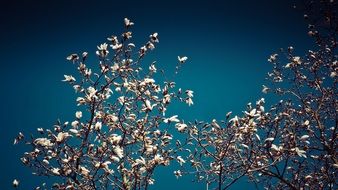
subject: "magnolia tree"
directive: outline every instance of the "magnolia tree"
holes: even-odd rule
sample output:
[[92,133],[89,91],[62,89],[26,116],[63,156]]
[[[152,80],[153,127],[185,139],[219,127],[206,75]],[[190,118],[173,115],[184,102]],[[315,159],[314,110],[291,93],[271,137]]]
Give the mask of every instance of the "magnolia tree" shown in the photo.
[[250,174],[252,168],[256,166],[250,160],[256,156],[255,151],[252,147],[253,142],[259,141],[259,137],[256,133],[258,124],[256,120],[264,115],[264,98],[256,102],[257,107],[252,107],[252,105],[248,103],[248,111],[244,111],[245,115],[241,117],[235,116],[230,119],[232,113],[230,112],[226,114],[226,119],[219,122],[213,119],[211,123],[199,122],[190,123],[184,132],[186,134],[189,147],[189,153],[186,157],[187,163],[190,164],[185,166],[180,170],[176,171],[175,175],[179,177],[185,174],[196,176],[196,181],[204,181],[206,184],[206,189],[216,189],[220,190],[227,189],[241,178]]
[[226,120],[219,123],[214,120],[210,123],[200,122],[191,123],[186,131],[187,139],[195,144],[187,158],[191,164],[175,174],[195,174],[197,179],[206,181],[208,189],[209,185],[217,189],[226,189],[243,176],[246,176],[259,187],[263,187],[267,189],[338,189],[338,154],[337,149],[338,127],[337,74],[338,70],[337,55],[337,41],[336,37],[338,32],[337,5],[334,1],[309,1],[304,8],[306,13],[304,17],[309,23],[309,35],[315,39],[316,47],[304,56],[298,56],[295,52],[293,47],[283,50],[278,54],[274,54],[267,60],[272,64],[273,70],[268,74],[269,85],[263,87],[263,93],[272,93],[275,98],[280,98],[279,102],[268,109],[264,109],[265,99],[258,100],[255,105],[248,104],[247,109],[241,117],[236,116],[230,119],[230,113],[226,115]]
[[[22,162],[33,169],[35,174],[45,176],[55,176],[57,183],[53,184],[56,189],[146,189],[155,182],[153,174],[158,166],[167,166],[173,161],[178,162],[179,166],[174,172],[177,178],[183,175],[192,175],[196,181],[204,181],[207,189],[225,190],[245,176],[258,187],[269,189],[337,189],[338,168],[337,143],[338,133],[337,102],[337,22],[337,4],[333,1],[311,1],[306,4],[304,17],[309,21],[309,35],[315,38],[316,46],[304,56],[297,55],[292,47],[272,55],[268,60],[272,66],[272,71],[268,74],[269,84],[263,87],[263,93],[271,93],[269,97],[279,98],[278,102],[274,104],[266,97],[259,100],[254,104],[249,103],[241,116],[232,116],[230,111],[223,120],[213,120],[209,122],[198,121],[185,123],[180,121],[177,115],[165,115],[167,108],[172,101],[177,101],[192,105],[193,91],[177,89],[173,81],[166,81],[161,85],[155,82],[154,78],[157,73],[155,62],[150,64],[140,63],[145,55],[159,42],[157,33],[150,35],[150,40],[135,53],[135,45],[130,42],[132,34],[129,30],[133,23],[125,18],[125,31],[120,38],[116,36],[108,37],[108,43],[101,44],[96,52],[99,59],[99,71],[95,72],[86,65],[87,53],[69,55],[67,59],[78,66],[79,76],[65,75],[64,81],[72,85],[78,95],[77,102],[79,108],[72,122],[64,122],[58,121],[53,130],[38,128],[39,135],[26,139],[21,132],[14,142],[24,141],[33,148],[23,155]],[[177,72],[188,57],[178,57]],[[18,187],[19,181],[14,179],[13,186]],[[264,106],[268,100],[271,107]]]
[[[184,143],[172,146],[172,128],[171,124],[183,125],[176,115],[165,117],[166,109],[173,100],[192,104],[193,91],[187,90],[175,89],[175,83],[170,81],[159,84],[153,79],[157,72],[155,63],[148,64],[140,62],[147,53],[155,48],[155,44],[159,42],[157,33],[152,34],[146,44],[135,51],[135,45],[131,43],[132,33],[130,29],[133,24],[127,17],[124,21],[125,31],[120,37],[112,36],[108,38],[108,42],[102,44],[97,47],[96,55],[99,59],[98,72],[94,72],[95,68],[90,68],[91,64],[86,63],[88,55],[85,51],[82,55],[72,54],[66,58],[76,66],[79,73],[77,79],[71,75],[64,75],[64,82],[69,83],[74,89],[78,96],[76,100],[79,110],[74,115],[74,120],[70,122],[63,122],[59,121],[55,124],[53,129],[38,128],[38,135],[27,139],[21,132],[15,140],[15,144],[22,140],[31,146],[32,150],[25,153],[21,159],[24,164],[34,170],[34,174],[41,176],[54,176],[56,183],[52,186],[57,189],[146,189],[155,182],[153,174],[156,168],[160,166],[168,166],[172,160],[176,160],[181,164],[184,160],[176,153]],[[177,69],[186,61],[188,57],[179,57]],[[14,187],[18,186],[19,181],[15,180]]]
[[298,56],[290,46],[287,50],[281,50],[281,54],[274,54],[268,59],[274,69],[267,75],[271,82],[269,87],[263,85],[263,92],[272,92],[282,99],[269,110],[256,118],[257,124],[256,141],[249,144],[250,149],[254,152],[254,156],[247,160],[254,165],[249,169],[251,180],[263,183],[266,188],[289,189],[338,189],[338,167],[337,150],[338,126],[337,75],[338,69],[337,58],[337,41],[336,37],[338,29],[337,25],[338,21],[336,13],[337,4],[332,1],[310,1],[306,6],[304,17],[309,21],[309,35],[314,37],[317,47],[310,51],[304,56]]

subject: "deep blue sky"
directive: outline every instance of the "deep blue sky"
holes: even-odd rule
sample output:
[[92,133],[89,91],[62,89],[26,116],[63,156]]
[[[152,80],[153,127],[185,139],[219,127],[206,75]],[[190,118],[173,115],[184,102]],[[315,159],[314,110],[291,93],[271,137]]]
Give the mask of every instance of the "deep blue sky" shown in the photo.
[[[61,82],[64,74],[76,73],[75,67],[64,59],[69,53],[87,51],[94,57],[96,46],[105,41],[106,37],[122,32],[123,18],[127,17],[134,21],[133,35],[137,46],[146,41],[150,33],[159,32],[160,43],[150,57],[158,62],[159,66],[171,73],[177,61],[177,55],[185,55],[190,58],[176,79],[179,86],[192,89],[195,93],[195,105],[191,107],[183,106],[174,107],[172,111],[177,113],[186,120],[200,120],[223,119],[225,114],[231,110],[239,114],[248,102],[255,101],[262,96],[261,87],[267,72],[271,69],[267,61],[268,56],[282,47],[293,45],[300,54],[311,44],[306,34],[306,25],[303,20],[302,13],[292,9],[293,1],[279,0],[263,0],[247,1],[243,0],[221,1],[212,0],[202,1],[182,1],[177,0],[163,1],[83,1],[77,0],[47,1],[3,0],[0,5],[1,23],[0,47],[1,115],[0,145],[2,149],[0,160],[0,189],[9,189],[13,178],[22,180],[22,186],[28,189],[39,182],[40,178],[30,176],[30,171],[21,165],[19,158],[25,149],[20,146],[16,147],[12,145],[13,139],[20,130],[28,134],[38,127],[51,127],[57,118],[64,120],[72,118],[76,109],[73,89]],[[204,184],[193,184],[183,178],[184,183],[177,181],[170,170],[161,170],[162,174],[157,177],[157,183],[154,189],[204,189]],[[233,188],[250,188],[241,182]]]

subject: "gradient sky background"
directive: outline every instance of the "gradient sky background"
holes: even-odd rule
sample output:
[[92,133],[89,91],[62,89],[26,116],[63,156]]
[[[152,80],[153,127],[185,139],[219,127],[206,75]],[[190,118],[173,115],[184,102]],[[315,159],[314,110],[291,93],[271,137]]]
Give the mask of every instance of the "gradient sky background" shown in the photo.
[[[159,66],[171,73],[174,69],[179,54],[190,57],[175,80],[179,87],[192,89],[195,93],[194,106],[190,107],[183,105],[174,106],[171,111],[178,114],[187,121],[196,119],[208,121],[214,118],[223,119],[226,113],[231,110],[239,115],[248,102],[254,102],[262,96],[261,87],[267,72],[271,69],[267,61],[268,56],[283,47],[294,46],[300,55],[313,43],[306,35],[306,25],[300,12],[292,9],[293,1],[277,0],[263,0],[247,1],[243,0],[221,1],[212,0],[204,1],[186,1],[172,0],[164,2],[150,0],[145,2],[137,1],[85,1],[75,0],[49,1],[3,0],[0,5],[1,23],[0,48],[1,114],[0,145],[2,149],[0,160],[0,189],[9,189],[14,178],[21,180],[22,189],[31,189],[41,182],[41,178],[31,176],[30,171],[22,165],[19,159],[26,147],[22,146],[12,146],[13,140],[20,130],[28,134],[35,131],[37,127],[51,127],[58,117],[64,121],[72,119],[76,109],[75,96],[71,87],[61,82],[64,74],[76,73],[76,68],[65,59],[70,53],[88,51],[94,58],[96,46],[104,42],[107,37],[113,34],[120,34],[123,28],[123,18],[127,17],[134,21],[133,35],[136,45],[139,46],[148,39],[149,34],[159,32],[160,43],[150,56],[150,60],[156,60]],[[152,189],[168,190],[173,189],[206,189],[204,184],[191,183],[189,178],[184,178],[178,182],[172,173],[172,169],[161,169],[156,176],[156,184]],[[242,180],[233,187],[233,189],[247,189],[251,187]]]

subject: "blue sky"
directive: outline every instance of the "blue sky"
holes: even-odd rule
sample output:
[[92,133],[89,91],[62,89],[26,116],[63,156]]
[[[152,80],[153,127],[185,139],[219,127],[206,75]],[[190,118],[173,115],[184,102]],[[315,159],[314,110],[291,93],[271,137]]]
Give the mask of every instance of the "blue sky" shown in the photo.
[[[58,118],[65,120],[72,118],[76,107],[73,89],[61,82],[63,75],[75,73],[75,67],[64,59],[71,53],[87,51],[93,56],[96,47],[112,34],[119,34],[123,27],[123,18],[127,17],[135,22],[133,33],[135,44],[139,46],[148,39],[149,34],[159,32],[160,42],[154,52],[149,56],[149,60],[156,60],[159,66],[171,73],[174,69],[178,55],[187,55],[189,59],[175,79],[178,85],[184,89],[189,88],[195,92],[194,106],[174,106],[172,110],[187,121],[196,119],[208,121],[214,118],[222,120],[228,111],[233,111],[238,114],[244,109],[247,103],[255,101],[262,96],[261,87],[267,72],[271,69],[267,59],[270,54],[292,45],[300,55],[312,44],[306,33],[306,25],[303,20],[302,13],[292,9],[293,1],[278,0],[272,1],[267,0],[247,1],[242,0],[222,1],[213,0],[203,1],[184,1],[173,0],[164,2],[156,1],[88,1],[72,0],[50,1],[6,0],[0,5],[1,23],[0,47],[1,63],[0,75],[2,83],[0,97],[2,101],[1,112],[2,125],[0,135],[2,151],[0,170],[4,172],[0,176],[1,189],[9,189],[14,178],[20,179],[23,187],[29,188],[39,183],[42,179],[30,176],[30,170],[22,166],[19,159],[25,149],[25,146],[12,146],[13,139],[20,130],[27,134],[34,132],[37,127],[51,127]],[[155,189],[204,189],[204,184],[193,184],[187,179],[177,181],[170,170],[161,170]],[[251,187],[240,181],[234,188],[247,189]]]

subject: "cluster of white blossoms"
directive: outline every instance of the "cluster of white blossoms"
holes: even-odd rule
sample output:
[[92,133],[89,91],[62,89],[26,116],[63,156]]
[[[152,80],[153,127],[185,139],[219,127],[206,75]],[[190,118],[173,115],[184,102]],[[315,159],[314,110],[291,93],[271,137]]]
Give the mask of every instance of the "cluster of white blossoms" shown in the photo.
[[[80,111],[76,111],[74,120],[70,122],[56,122],[53,130],[38,128],[39,136],[25,141],[32,146],[33,151],[25,153],[21,160],[26,165],[33,168],[35,175],[54,176],[60,179],[54,186],[58,189],[100,189],[104,188],[123,189],[147,189],[149,185],[154,184],[153,173],[158,166],[168,166],[172,160],[176,160],[181,165],[185,163],[178,150],[172,148],[172,134],[175,130],[171,123],[181,132],[187,128],[186,124],[180,122],[177,115],[170,117],[165,117],[167,108],[173,101],[180,101],[192,106],[193,91],[187,89],[183,94],[181,89],[175,90],[175,82],[166,81],[161,84],[153,80],[157,70],[155,62],[148,65],[142,62],[142,58],[150,51],[154,49],[159,42],[158,33],[151,34],[148,41],[135,52],[136,46],[130,42],[133,33],[129,29],[135,24],[126,18],[124,22],[126,31],[119,37],[114,35],[108,38],[108,42],[98,45],[96,55],[99,59],[98,68],[92,68],[86,62],[89,53],[85,52],[81,55],[75,54],[68,55],[67,59],[77,66],[78,74],[70,75],[64,75],[64,81],[70,84],[74,89],[77,95],[76,101]],[[14,142],[17,143],[25,138],[21,132]],[[180,65],[188,59],[184,57],[178,60]],[[13,185],[18,185],[18,181],[14,181]]]

